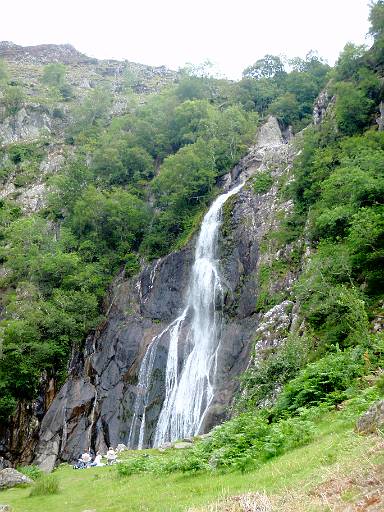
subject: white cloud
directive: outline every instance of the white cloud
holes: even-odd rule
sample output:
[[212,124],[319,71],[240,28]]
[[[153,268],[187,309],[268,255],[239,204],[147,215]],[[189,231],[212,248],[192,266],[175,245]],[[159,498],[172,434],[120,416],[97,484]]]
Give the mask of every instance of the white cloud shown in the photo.
[[177,68],[187,62],[197,63],[207,59],[213,61],[221,72],[231,77],[239,77],[243,69],[267,53],[304,56],[310,49],[315,49],[332,64],[346,42],[352,41],[362,45],[368,28],[368,9],[367,0],[198,0],[191,1],[181,0],[73,0],[20,0],[10,1],[4,0],[1,9],[1,26],[0,39],[13,41],[17,44],[26,45],[46,43],[71,43],[79,50],[94,57],[124,59],[154,65],[164,64],[172,68]]

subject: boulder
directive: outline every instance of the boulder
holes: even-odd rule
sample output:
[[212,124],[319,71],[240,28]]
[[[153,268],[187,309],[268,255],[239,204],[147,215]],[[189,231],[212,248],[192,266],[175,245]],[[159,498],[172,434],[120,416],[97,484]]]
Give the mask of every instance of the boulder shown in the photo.
[[177,449],[183,449],[190,448],[194,445],[193,444],[192,442],[188,442],[184,441],[182,442],[177,442],[174,444],[174,448]]
[[158,448],[158,450],[162,452],[166,450],[174,447],[174,444],[170,442],[167,442],[165,443]]
[[121,443],[117,445],[116,452],[119,452],[117,453],[124,451],[128,449],[126,445],[122,443]]
[[198,437],[198,438],[204,440],[202,439],[206,439],[212,437],[213,431],[210,431],[204,434],[200,434]]
[[0,489],[10,488],[22,484],[31,484],[34,482],[30,478],[12,468],[7,468],[0,471]]
[[11,463],[6,459],[4,457],[0,456],[0,470],[11,467]]
[[10,506],[11,505],[4,504],[0,504],[0,512],[11,512],[12,510]]
[[381,401],[376,402],[358,419],[356,427],[357,432],[363,434],[375,433],[379,430],[384,429],[384,400],[379,400]]

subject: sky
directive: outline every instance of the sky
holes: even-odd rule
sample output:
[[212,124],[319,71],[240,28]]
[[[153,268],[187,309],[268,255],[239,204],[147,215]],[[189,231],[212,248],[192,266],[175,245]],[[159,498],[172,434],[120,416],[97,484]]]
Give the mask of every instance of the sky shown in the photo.
[[31,45],[47,43],[70,43],[83,53],[100,59],[111,58],[158,66],[163,65],[175,70],[187,63],[197,64],[209,59],[214,65],[214,70],[217,74],[235,79],[240,78],[242,70],[266,54],[304,57],[309,50],[314,49],[332,65],[348,40],[358,44],[367,44],[366,34],[368,30],[368,0],[119,0],[2,0],[0,10],[0,40],[8,40],[20,45]]

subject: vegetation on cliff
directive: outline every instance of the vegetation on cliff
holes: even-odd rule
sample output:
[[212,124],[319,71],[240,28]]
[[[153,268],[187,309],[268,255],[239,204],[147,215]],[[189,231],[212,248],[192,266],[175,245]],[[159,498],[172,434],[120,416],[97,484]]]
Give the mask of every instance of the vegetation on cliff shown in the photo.
[[[285,247],[296,247],[307,254],[301,258],[301,274],[289,297],[299,305],[296,332],[291,332],[284,343],[266,354],[263,360],[256,359],[242,377],[242,392],[237,404],[240,411],[254,410],[273,401],[272,419],[281,415],[296,415],[302,407],[312,406],[322,402],[336,404],[345,400],[356,387],[364,386],[363,374],[382,370],[383,337],[380,325],[383,305],[384,265],[384,174],[384,131],[378,131],[376,121],[383,96],[381,77],[383,55],[380,50],[384,32],[383,18],[384,6],[380,1],[373,5],[370,18],[375,39],[373,47],[368,49],[347,44],[336,65],[330,72],[326,92],[331,103],[321,123],[306,129],[300,142],[301,152],[294,165],[294,179],[283,193],[294,201],[293,212],[282,221],[279,231],[272,234],[266,242],[267,250],[284,253]],[[263,301],[273,306],[279,299],[268,295]],[[281,256],[281,265],[288,263]]]
[[[8,68],[2,62],[0,86],[4,101],[1,113],[4,122],[22,114],[22,109],[35,108],[37,100],[60,127],[50,133],[42,131],[38,142],[16,142],[0,147],[1,179],[7,184],[11,179],[16,192],[2,199],[0,211],[1,239],[0,251],[4,272],[1,278],[3,315],[0,372],[0,416],[4,420],[13,412],[18,400],[36,398],[42,373],[59,382],[63,380],[71,348],[80,346],[88,332],[101,321],[102,303],[108,285],[119,270],[125,269],[126,276],[138,272],[140,258],[152,259],[166,254],[186,241],[197,225],[205,208],[217,192],[216,181],[243,156],[254,137],[259,118],[279,110],[271,105],[274,100],[284,103],[285,94],[293,95],[302,112],[299,117],[303,123],[308,121],[312,102],[324,84],[328,67],[312,53],[305,61],[295,60],[294,71],[265,74],[264,63],[260,66],[262,77],[251,78],[248,71],[239,83],[209,77],[204,69],[187,69],[181,72],[177,82],[145,97],[137,94],[135,76],[125,73],[119,88],[119,102],[125,101],[124,113],[114,116],[115,94],[111,82],[99,82],[86,93],[70,83],[74,81],[72,70],[62,64],[48,64],[38,69],[38,78],[32,91],[17,74],[17,67]],[[17,191],[32,185],[43,163],[46,148],[64,137],[65,163],[59,171],[46,178],[50,192],[43,209],[25,216]],[[261,103],[254,102],[259,86],[264,88],[265,96]],[[281,113],[282,122],[294,122]]]

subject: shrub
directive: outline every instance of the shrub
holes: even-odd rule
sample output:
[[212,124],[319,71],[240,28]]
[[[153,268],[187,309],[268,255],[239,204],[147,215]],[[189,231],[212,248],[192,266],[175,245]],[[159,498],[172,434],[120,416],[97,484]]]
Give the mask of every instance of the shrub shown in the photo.
[[253,181],[253,189],[256,194],[263,194],[269,191],[273,184],[273,179],[269,172],[265,171],[257,174]]
[[364,358],[364,350],[361,346],[356,348],[334,353],[330,353],[317,361],[310,364],[299,373],[299,375],[286,384],[278,398],[276,405],[275,412],[279,415],[286,413],[292,414],[302,407],[318,405],[323,402],[330,404],[334,404],[339,403],[347,398],[347,389],[355,385],[355,379],[364,374],[365,359]]
[[261,361],[254,365],[250,365],[248,369],[241,375],[241,392],[236,405],[237,409],[243,411],[253,409],[273,398],[275,392],[278,388],[297,375],[301,368],[307,363],[309,354],[312,347],[312,340],[304,336],[300,337],[296,335],[290,334],[285,342],[279,347],[271,352]]
[[43,476],[43,472],[42,471],[38,466],[34,465],[30,465],[28,466],[21,466],[17,467],[17,470],[33,480],[36,480]]
[[6,109],[6,115],[13,115],[17,113],[22,107],[24,102],[25,96],[23,91],[21,87],[17,86],[8,86],[5,91],[3,98],[3,103]]
[[355,84],[344,82],[339,82],[336,87],[337,98],[335,110],[335,116],[339,130],[344,135],[353,135],[362,131],[363,128],[366,127],[369,122],[374,104],[374,102],[365,96],[363,91],[357,89]]
[[148,456],[144,455],[132,457],[121,463],[117,465],[117,471],[118,475],[122,477],[131,476],[132,474],[136,474],[144,472],[149,470],[149,460]]
[[43,496],[55,494],[59,493],[59,483],[56,475],[51,474],[49,475],[45,475],[38,479],[36,481],[30,492],[30,497],[37,496]]

